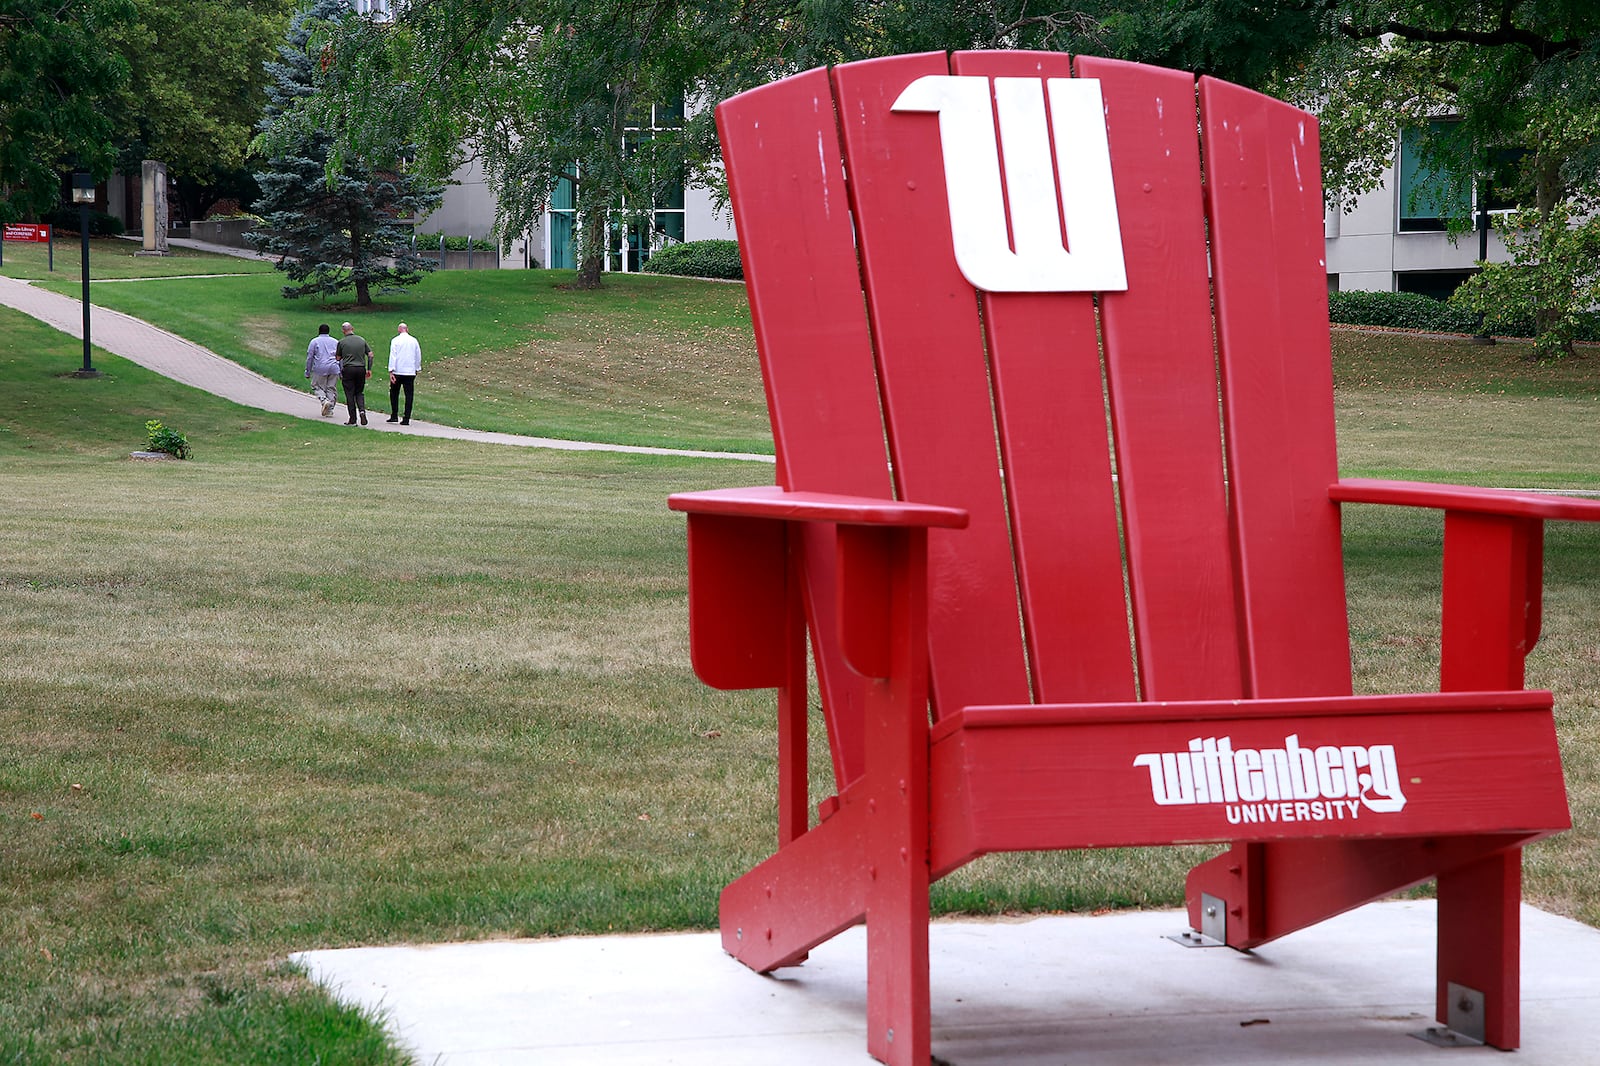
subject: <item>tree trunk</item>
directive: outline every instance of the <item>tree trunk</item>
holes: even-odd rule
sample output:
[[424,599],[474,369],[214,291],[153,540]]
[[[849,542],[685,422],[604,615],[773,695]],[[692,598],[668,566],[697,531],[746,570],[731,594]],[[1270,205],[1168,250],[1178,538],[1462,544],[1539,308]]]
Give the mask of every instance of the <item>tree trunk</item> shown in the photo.
[[602,283],[605,252],[605,211],[597,209],[582,212],[580,264],[574,287],[580,289],[598,289]]
[[[1535,163],[1535,206],[1539,220],[1539,245],[1542,249],[1548,245],[1547,237],[1550,226],[1564,224],[1552,215],[1565,196],[1566,188],[1560,173],[1560,160],[1551,153],[1540,152]],[[1563,313],[1562,301],[1559,294],[1548,291],[1549,286],[1560,283],[1550,275],[1542,254],[1541,262],[1534,268],[1539,271],[1536,286],[1535,327],[1536,336],[1541,336],[1554,330]],[[1568,356],[1575,354],[1569,338],[1561,346],[1561,355]]]
[[351,260],[357,307],[371,306],[369,283],[364,265],[363,234],[356,219],[352,218],[350,222],[351,246]]

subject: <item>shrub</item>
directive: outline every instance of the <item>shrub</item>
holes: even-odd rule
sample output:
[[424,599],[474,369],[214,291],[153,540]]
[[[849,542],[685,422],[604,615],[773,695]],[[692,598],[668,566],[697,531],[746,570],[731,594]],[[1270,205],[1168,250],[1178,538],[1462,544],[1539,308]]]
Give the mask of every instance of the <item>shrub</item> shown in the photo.
[[181,460],[189,458],[191,454],[191,446],[183,434],[168,428],[160,420],[151,420],[146,423],[148,450],[168,453]]
[[1434,332],[1474,333],[1479,327],[1478,315],[1425,295],[1410,293],[1379,291],[1332,292],[1329,296],[1330,321],[1337,323]]
[[[490,239],[465,236],[444,235],[444,248],[448,251],[465,251],[470,249],[474,251],[495,251],[496,243]],[[429,234],[418,233],[416,237],[416,247],[419,252],[436,251],[439,247],[441,234],[437,233]]]
[[[115,216],[102,212],[90,210],[89,215],[89,230],[91,236],[121,236],[125,229],[123,222]],[[80,213],[78,209],[61,207],[45,216],[44,221],[50,224],[58,232],[65,231],[78,232],[80,224]]]
[[1535,337],[1535,354],[1540,357],[1558,357],[1572,353],[1572,341],[1592,337],[1596,304],[1600,302],[1600,218],[1575,219],[1567,205],[1557,205],[1546,216],[1531,210],[1519,211],[1496,222],[1511,254],[1511,263],[1488,263],[1457,290],[1450,302],[1482,315],[1487,326],[1498,334]]
[[743,280],[743,273],[737,243],[731,240],[713,239],[687,242],[668,246],[652,254],[642,269],[646,272],[715,279]]

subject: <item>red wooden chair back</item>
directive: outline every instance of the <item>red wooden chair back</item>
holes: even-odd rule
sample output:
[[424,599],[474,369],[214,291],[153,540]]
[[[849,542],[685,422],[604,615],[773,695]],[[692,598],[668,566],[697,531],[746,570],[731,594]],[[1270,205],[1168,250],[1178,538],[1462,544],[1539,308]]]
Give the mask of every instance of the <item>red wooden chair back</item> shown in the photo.
[[[1046,52],[899,56],[790,78],[723,103],[718,114],[775,438],[780,486],[963,507],[971,528],[930,533],[930,657],[935,716],[972,704],[1348,694],[1351,685],[1337,506],[1328,497],[1336,473],[1317,122],[1307,112],[1229,84],[1139,65]],[[832,586],[823,550],[809,553],[809,609],[840,788],[860,773],[859,679],[841,664],[830,629]],[[1066,282],[1105,291],[1004,291],[1006,249],[1033,275],[1031,260],[1065,262]],[[1106,203],[1104,158],[1071,122],[1097,104],[1102,104],[1114,205]],[[1119,243],[1127,285],[1069,274],[1116,264],[1106,232]],[[999,240],[998,269],[974,284],[963,268]],[[1064,189],[1055,219],[1026,206],[1038,187]]]

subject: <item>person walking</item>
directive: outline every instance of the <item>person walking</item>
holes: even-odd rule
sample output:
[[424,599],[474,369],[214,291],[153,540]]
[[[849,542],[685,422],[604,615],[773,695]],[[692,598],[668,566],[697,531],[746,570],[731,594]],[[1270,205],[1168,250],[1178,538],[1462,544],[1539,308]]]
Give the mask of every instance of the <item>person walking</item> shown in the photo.
[[319,333],[311,341],[308,347],[305,375],[312,383],[312,392],[321,405],[321,417],[328,417],[337,404],[337,386],[340,375],[340,366],[336,355],[337,343],[330,333],[330,325],[323,323],[319,328]]
[[[400,322],[396,336],[391,341],[388,367],[390,388],[389,392],[391,412],[388,422],[409,425],[413,404],[415,378],[420,371],[421,355],[419,342],[409,334],[407,323]],[[399,418],[399,396],[402,389],[405,397],[404,416]]]
[[345,425],[355,425],[359,414],[359,423],[366,426],[367,418],[364,391],[366,382],[372,375],[373,351],[364,338],[354,332],[352,324],[346,321],[342,326],[343,335],[337,343],[337,353],[349,417]]

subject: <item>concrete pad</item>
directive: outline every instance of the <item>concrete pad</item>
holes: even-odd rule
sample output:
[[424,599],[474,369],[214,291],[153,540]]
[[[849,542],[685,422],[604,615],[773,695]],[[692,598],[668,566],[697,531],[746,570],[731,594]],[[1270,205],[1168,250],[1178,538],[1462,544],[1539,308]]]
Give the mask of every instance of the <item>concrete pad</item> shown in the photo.
[[[1246,954],[1223,948],[1185,948],[1165,938],[1188,929],[1181,911],[934,923],[931,939],[934,1053],[950,1066],[1164,1066],[1168,1064],[1439,1064],[1503,1061],[1489,1048],[1441,1049],[1411,1037],[1433,1025],[1434,902],[1404,901],[1370,905]],[[372,1010],[426,1066],[676,1064],[757,1066],[782,1063],[865,1064],[865,931],[856,927],[816,950],[804,965],[760,977],[723,954],[716,933],[620,936],[310,951],[292,957],[341,1000]],[[1600,931],[1526,906],[1523,910],[1523,1045],[1517,1066],[1576,1066],[1600,1061]]]

